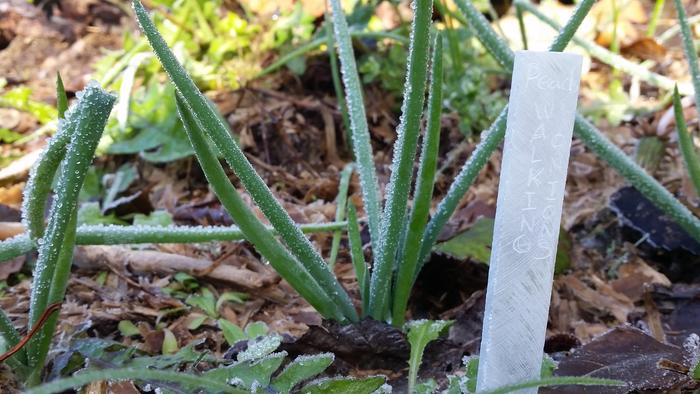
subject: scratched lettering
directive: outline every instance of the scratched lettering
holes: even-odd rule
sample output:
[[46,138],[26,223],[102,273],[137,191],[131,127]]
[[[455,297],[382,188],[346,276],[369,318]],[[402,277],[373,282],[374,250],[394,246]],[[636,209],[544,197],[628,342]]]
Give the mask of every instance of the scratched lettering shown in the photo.
[[[505,385],[539,378],[545,336],[564,191],[578,91],[582,59],[578,55],[522,51],[516,52],[508,115],[488,283],[477,387],[477,392],[492,390]],[[518,392],[537,393],[536,389]]]

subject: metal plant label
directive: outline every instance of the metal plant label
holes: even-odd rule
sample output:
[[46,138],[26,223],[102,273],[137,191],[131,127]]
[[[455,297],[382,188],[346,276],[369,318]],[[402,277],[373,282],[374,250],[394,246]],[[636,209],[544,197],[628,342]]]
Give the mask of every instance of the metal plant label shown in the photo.
[[[477,389],[480,393],[506,385],[539,378],[542,361],[566,176],[579,87],[582,59],[580,55],[546,52],[518,51],[515,58],[499,187],[480,354]],[[538,389],[528,389],[521,393],[536,393]]]

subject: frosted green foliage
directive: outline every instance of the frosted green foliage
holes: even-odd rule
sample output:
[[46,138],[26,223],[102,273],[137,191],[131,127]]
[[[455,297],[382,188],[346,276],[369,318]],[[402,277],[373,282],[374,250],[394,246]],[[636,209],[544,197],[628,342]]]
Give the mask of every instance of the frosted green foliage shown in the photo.
[[389,306],[389,296],[396,257],[405,220],[406,207],[409,195],[424,103],[427,77],[432,9],[432,0],[416,0],[411,3],[414,10],[414,17],[412,22],[407,70],[403,96],[402,113],[397,131],[397,137],[394,148],[390,180],[386,188],[386,200],[381,222],[379,249],[374,250],[374,261],[370,284],[369,314],[376,319],[385,319]]
[[56,78],[56,87],[57,111],[59,119],[63,119],[64,115],[68,108],[68,99],[65,91],[64,84],[60,75],[60,73],[57,73]]
[[78,105],[74,105],[67,111],[65,120],[59,120],[57,133],[49,139],[46,147],[35,164],[30,171],[29,177],[23,193],[22,214],[22,221],[31,239],[36,241],[43,236],[44,226],[44,211],[54,177],[66,152],[67,146],[75,129],[78,115],[75,109]]
[[348,237],[350,246],[351,258],[359,287],[361,297],[363,304],[363,311],[368,311],[369,293],[369,277],[367,265],[364,256],[362,248],[363,248],[358,221],[356,209],[354,204],[350,203],[348,207]]
[[501,112],[490,128],[481,134],[481,140],[450,186],[446,195],[440,202],[435,212],[424,231],[419,258],[420,266],[415,272],[414,277],[419,273],[420,269],[429,255],[442,229],[456,209],[460,201],[476,178],[479,173],[488,161],[490,156],[504,138],[505,134],[507,114],[507,105]]
[[269,385],[272,376],[276,370],[280,367],[286,356],[286,352],[279,352],[262,357],[258,359],[241,361],[235,363],[229,366],[219,368],[205,372],[202,377],[219,382],[226,382],[240,388],[245,388],[250,390],[255,387],[261,388]]
[[350,120],[352,145],[362,190],[364,209],[367,214],[371,239],[373,250],[379,251],[380,217],[380,198],[373,154],[362,94],[362,90],[347,23],[339,0],[330,0],[332,11],[332,21],[340,64],[340,68],[345,89],[345,99]]
[[678,137],[678,143],[688,171],[691,181],[698,196],[700,196],[700,158],[695,147],[685,121],[680,97],[677,89],[674,90],[673,102],[674,112]]
[[227,343],[231,346],[235,345],[238,342],[247,338],[245,334],[242,329],[233,323],[223,318],[218,320],[218,323],[221,330]]
[[374,393],[384,385],[385,378],[380,376],[372,376],[374,377],[358,378],[342,377],[318,380],[307,385],[300,391],[305,394],[333,394],[337,393],[350,394],[370,394]]
[[194,149],[197,158],[213,190],[233,219],[239,226],[244,235],[269,262],[278,273],[315,308],[325,317],[343,320],[344,316],[336,304],[331,301],[331,295],[324,290],[306,268],[279,243],[265,227],[246,204],[231,183],[218,160],[212,148],[207,142],[199,124],[195,118],[178,96],[178,109],[189,139]]
[[279,233],[291,252],[316,280],[332,300],[342,311],[344,317],[351,320],[357,320],[357,314],[348,295],[329,270],[323,259],[276,199],[254,169],[232,137],[228,128],[196,86],[185,70],[179,63],[158,32],[143,6],[138,0],[134,0],[133,4],[138,21],[154,52],[177,89],[182,107],[192,113],[201,128],[192,132],[208,134],[260,209]]
[[398,268],[398,272],[395,285],[392,323],[399,328],[404,324],[404,316],[418,261],[421,238],[429,217],[429,212],[432,200],[435,173],[437,166],[441,121],[443,68],[442,43],[442,36],[438,33],[434,39],[427,114],[427,126],[422,145],[416,184],[413,197],[413,207],[408,223],[408,229],[403,244],[403,250],[399,250],[399,257],[402,261]]
[[248,341],[248,348],[244,351],[240,352],[237,357],[238,361],[245,361],[262,358],[273,352],[281,344],[282,338],[278,335],[268,335],[270,336],[258,337],[260,338]]
[[[77,228],[76,245],[105,245],[163,243],[186,243],[224,241],[239,241],[245,239],[243,232],[236,226],[172,226],[132,225],[130,226],[97,224],[99,225],[82,225]],[[26,234],[22,234],[0,242],[0,263],[31,251],[35,246]],[[329,222],[331,223],[307,224],[300,225],[301,230],[305,233],[330,232],[345,229],[347,222]],[[266,230],[274,233],[274,228],[266,226]]]
[[478,9],[473,5],[472,0],[456,0],[456,4],[467,19],[470,25],[476,33],[479,39],[491,54],[504,68],[512,70],[513,64],[513,55],[511,50],[507,45],[496,33],[491,27],[488,21]]
[[34,244],[30,239],[27,234],[20,234],[13,237],[0,242],[0,263],[1,263],[14,258],[28,252],[34,248]]
[[[345,216],[347,201],[347,195],[349,186],[349,182],[354,168],[354,164],[350,163],[341,171],[337,197],[336,198],[336,213],[335,218],[336,222],[345,220]],[[336,261],[341,239],[342,232],[339,230],[334,232],[332,242],[330,254],[328,261],[330,268],[334,267]]]
[[650,176],[631,158],[623,151],[611,142],[592,124],[581,115],[577,113],[574,129],[574,134],[585,143],[588,148],[609,164],[633,186],[697,240],[700,241],[700,220],[684,205],[656,180]]
[[[693,236],[700,239],[700,221],[684,206],[617,147],[608,141],[599,130],[578,113],[574,127],[574,134],[582,140],[593,151],[605,160],[656,205],[663,210]],[[421,245],[420,264],[424,264],[441,230],[480,171],[503,139],[505,133],[507,105],[501,112],[496,120],[486,132],[482,134],[482,139],[451,185],[445,197],[440,203],[435,214],[431,219],[425,231]],[[459,0],[458,4],[464,12],[474,28],[479,39],[500,63],[512,66],[512,51],[504,44],[494,44],[494,40],[501,40],[489,25],[478,21],[484,17],[480,14],[475,16],[472,11],[466,12],[473,7],[468,0]],[[550,47],[551,51],[562,51],[571,39],[594,1],[583,0]]]
[[[47,307],[50,298],[49,293],[55,296],[56,288],[64,287],[65,283],[56,282],[57,274],[67,279],[66,272],[56,272],[56,266],[63,250],[70,254],[63,257],[69,260],[74,245],[65,239],[74,218],[78,196],[86,173],[92,161],[96,147],[116,98],[102,90],[95,82],[90,82],[85,89],[77,94],[78,104],[66,113],[66,118],[76,123],[63,161],[60,167],[55,202],[50,211],[46,233],[39,246],[39,256],[35,266],[34,278],[32,286],[28,327],[33,326]],[[41,368],[46,353],[39,350],[39,344],[48,351],[48,344],[53,328],[42,329],[29,343],[30,365]]]
[[273,379],[271,387],[278,392],[283,393],[288,393],[298,384],[321,373],[333,363],[335,356],[331,353],[323,353],[315,355],[303,355],[298,357]]
[[681,0],[674,0],[676,11],[678,18],[678,22],[683,40],[683,47],[691,74],[695,95],[696,108],[700,108],[700,67],[698,64],[698,53],[693,38],[693,36],[683,4]]
[[405,329],[411,348],[409,363],[408,388],[408,392],[413,392],[417,379],[418,372],[421,364],[424,351],[427,345],[441,336],[446,333],[453,322],[440,320],[435,321],[427,320],[415,320],[407,323]]
[[78,374],[70,378],[56,380],[23,392],[26,394],[52,394],[61,393],[71,389],[78,389],[86,385],[96,381],[108,381],[112,382],[123,381],[154,381],[169,382],[197,389],[198,388],[224,393],[237,394],[250,394],[249,390],[231,387],[230,385],[203,377],[190,374],[170,371],[154,370],[146,368],[125,368],[121,369],[111,369],[90,371]]
[[[4,312],[0,308],[0,354],[6,351],[17,344],[20,340],[19,332],[16,330],[11,321]],[[26,351],[21,350],[6,361],[9,366],[20,376],[26,372],[27,356]]]

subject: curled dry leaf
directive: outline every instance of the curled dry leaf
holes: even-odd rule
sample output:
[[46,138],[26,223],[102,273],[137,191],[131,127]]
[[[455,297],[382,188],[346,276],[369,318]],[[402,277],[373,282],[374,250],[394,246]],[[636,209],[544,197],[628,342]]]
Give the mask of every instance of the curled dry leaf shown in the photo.
[[687,361],[685,350],[679,347],[662,343],[639,330],[629,327],[618,327],[597,338],[588,344],[576,350],[572,354],[560,361],[555,376],[584,376],[600,378],[618,379],[629,383],[624,387],[593,387],[571,386],[548,389],[539,391],[549,393],[569,393],[624,394],[634,392],[667,392],[685,387],[693,382],[688,376],[680,372],[669,369],[659,368],[659,362],[669,362],[675,365],[685,365]]

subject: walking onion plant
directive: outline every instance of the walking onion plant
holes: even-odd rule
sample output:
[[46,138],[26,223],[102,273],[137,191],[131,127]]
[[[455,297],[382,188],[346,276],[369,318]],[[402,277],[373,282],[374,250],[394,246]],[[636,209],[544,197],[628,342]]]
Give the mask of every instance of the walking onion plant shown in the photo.
[[[349,296],[336,279],[328,265],[305,236],[304,232],[340,230],[347,225],[343,222],[306,226],[295,224],[246,158],[228,128],[179,63],[160,35],[142,4],[133,0],[139,25],[176,89],[178,112],[200,164],[214,191],[238,226],[232,228],[83,226],[76,228],[75,221],[77,196],[115,98],[91,83],[73,107],[67,111],[56,135],[32,173],[27,188],[23,214],[27,233],[0,244],[0,260],[5,260],[38,246],[39,256],[34,277],[29,324],[34,334],[23,340],[6,316],[0,312],[0,332],[7,347],[14,347],[6,361],[32,384],[38,382],[56,322],[55,310],[64,296],[74,244],[98,244],[180,242],[245,239],[251,242],[265,259],[324,317],[347,322],[357,321],[359,316]],[[348,232],[352,262],[358,279],[363,315],[402,326],[411,289],[440,232],[475,178],[505,135],[507,107],[503,109],[495,121],[482,135],[482,139],[455,179],[433,215],[429,219],[439,142],[443,71],[442,34],[431,27],[432,0],[416,0],[411,30],[404,99],[389,183],[385,190],[386,202],[382,204],[360,84],[349,31],[339,0],[330,0],[332,26],[339,59],[356,170],[360,180],[364,213],[367,219],[373,255],[372,270],[368,268],[362,248],[357,210],[351,202],[347,204]],[[700,221],[655,180],[648,175],[582,116],[577,115],[574,132],[590,148],[695,237],[700,239]],[[460,19],[468,22],[484,45],[506,70],[512,70],[513,54],[469,0],[456,0]],[[583,0],[549,48],[553,51],[563,51],[595,1]],[[271,224],[266,227],[245,203],[226,175],[218,157],[223,157]],[[46,231],[43,224],[43,212],[55,172],[58,167],[59,180]],[[423,116],[427,125],[422,142],[415,186],[411,195],[414,165]],[[59,84],[59,103],[65,103],[65,96]],[[426,86],[428,90],[427,107],[424,112]],[[532,10],[523,3],[523,10]]]

